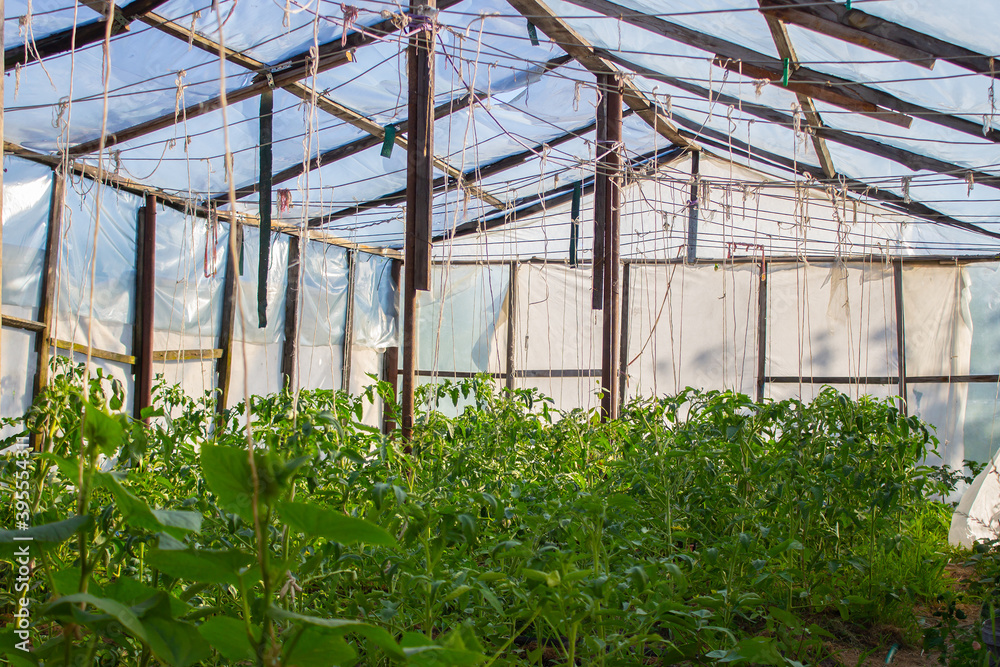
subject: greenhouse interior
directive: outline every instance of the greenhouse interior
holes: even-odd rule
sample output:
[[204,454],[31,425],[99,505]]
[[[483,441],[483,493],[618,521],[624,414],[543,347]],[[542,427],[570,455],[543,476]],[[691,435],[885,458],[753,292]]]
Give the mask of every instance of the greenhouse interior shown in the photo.
[[990,0],[435,0],[130,0],[0,0],[4,15],[0,436],[3,521],[0,532],[0,659],[15,665],[291,665],[1000,664],[1000,146],[996,85],[1000,5]]

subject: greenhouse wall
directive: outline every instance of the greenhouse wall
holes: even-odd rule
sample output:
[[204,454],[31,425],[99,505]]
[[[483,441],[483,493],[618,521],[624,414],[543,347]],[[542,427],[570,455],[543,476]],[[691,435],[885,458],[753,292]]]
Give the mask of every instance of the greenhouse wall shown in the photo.
[[[1000,261],[984,258],[786,257],[765,259],[753,255],[686,261],[628,257],[623,264],[622,398],[672,394],[686,387],[736,390],[758,399],[811,398],[826,384],[853,396],[904,397],[906,409],[936,425],[943,462],[959,467],[966,458],[984,461],[994,454],[1000,339]],[[434,263],[430,290],[418,295],[416,357],[418,381],[429,384],[486,373],[512,388],[537,388],[563,410],[598,407],[603,313],[592,308],[592,274],[589,264],[538,259],[456,259]],[[265,327],[257,317],[259,229],[243,226],[234,312],[229,407],[252,395],[278,391],[287,380],[282,364],[287,352],[286,304],[293,246],[297,246],[299,277],[294,387],[359,391],[383,374],[384,351],[400,346],[399,287],[391,258],[277,232],[271,236]],[[54,352],[83,362],[89,345],[92,365],[123,381],[128,402],[134,401],[137,224],[142,199],[83,179],[67,182],[50,332]],[[219,387],[225,280],[230,249],[229,224],[157,207],[153,341],[154,371],[196,397]],[[2,415],[15,417],[29,406],[36,374],[47,237],[54,181],[51,169],[8,156],[4,191]],[[379,425],[383,410],[376,402],[364,413],[367,424]]]

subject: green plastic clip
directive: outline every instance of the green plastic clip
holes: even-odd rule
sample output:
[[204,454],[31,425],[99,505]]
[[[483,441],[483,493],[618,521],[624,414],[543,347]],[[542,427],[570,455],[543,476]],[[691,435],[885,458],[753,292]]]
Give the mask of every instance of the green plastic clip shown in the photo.
[[539,42],[536,27],[529,21],[527,24],[527,30],[530,40],[531,44],[534,46],[539,46]]
[[384,127],[384,138],[380,154],[383,158],[387,158],[391,157],[396,136],[396,126],[393,124],[389,124]]
[[783,58],[783,69],[782,82],[783,86],[787,87],[790,75],[790,58]]
[[846,0],[846,8],[849,12],[851,9],[852,0]]

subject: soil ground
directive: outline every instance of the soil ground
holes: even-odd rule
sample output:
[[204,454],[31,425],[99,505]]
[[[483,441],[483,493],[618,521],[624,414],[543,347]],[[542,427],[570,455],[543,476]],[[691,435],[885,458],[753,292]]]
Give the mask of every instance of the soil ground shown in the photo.
[[[908,642],[904,630],[886,625],[877,625],[866,628],[848,627],[831,629],[837,638],[827,644],[834,657],[828,664],[846,667],[884,667],[889,650],[894,644],[899,646],[890,664],[894,667],[922,667],[940,664],[940,653],[924,651],[919,639]],[[974,568],[952,563],[945,567],[945,576],[949,578],[953,589],[959,591],[967,589],[969,580],[975,575]],[[920,628],[933,627],[940,620],[933,615],[937,608],[921,604],[915,611]],[[966,618],[958,622],[959,628],[971,628],[979,618],[979,607],[974,604],[959,604],[956,606],[965,613]]]

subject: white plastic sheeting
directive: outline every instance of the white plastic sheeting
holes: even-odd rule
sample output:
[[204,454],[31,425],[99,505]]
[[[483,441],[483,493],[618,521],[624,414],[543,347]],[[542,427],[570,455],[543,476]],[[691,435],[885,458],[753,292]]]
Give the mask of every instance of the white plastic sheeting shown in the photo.
[[767,375],[800,377],[821,376],[841,376],[854,377],[898,375],[894,290],[891,266],[880,264],[837,264],[824,265],[770,265],[767,277]]
[[[137,215],[142,202],[138,197],[96,184],[91,180],[67,182],[58,277],[59,291],[56,299],[54,337],[85,345],[90,342],[94,348],[130,355],[134,320]],[[96,209],[100,190],[100,216]]]
[[233,364],[230,382],[230,407],[251,395],[264,395],[281,390],[281,360],[284,336],[284,323],[289,237],[272,233],[270,259],[266,282],[267,302],[265,327],[259,327],[257,300],[259,229],[244,226],[242,271],[237,282],[237,297],[235,304],[235,333],[233,345]]
[[969,548],[978,540],[994,540],[1000,538],[1000,452],[998,452],[974,480],[962,497],[954,512],[949,534],[949,543]]
[[[31,403],[32,397],[33,374],[36,363],[36,357],[34,336],[31,332],[4,327],[0,332],[0,344],[4,353],[0,356],[0,416],[7,417],[19,416],[26,412]],[[17,431],[9,427],[2,427],[0,431],[0,439],[11,436]]]
[[[541,372],[541,376],[517,377],[516,386],[536,388],[554,399],[557,407],[567,410],[578,407],[591,408],[600,404],[596,394],[598,388],[601,364],[601,332],[602,312],[592,310],[591,272],[558,265],[523,264],[517,267],[517,286],[515,340],[515,367],[518,371]],[[596,372],[596,377],[560,377],[558,372],[563,370]]]
[[[524,19],[502,0],[466,0],[440,12],[434,102],[441,105],[474,91],[481,102],[435,121],[436,152],[457,168],[468,172],[586,126],[593,118],[595,98],[592,74],[572,62],[548,71],[544,64],[564,52],[541,32],[537,46],[527,38]],[[938,59],[932,71],[791,24],[788,29],[802,64],[823,74],[845,77],[930,109],[930,114],[916,113],[906,129],[817,101],[825,125],[956,164],[949,176],[911,170],[909,160],[893,161],[828,141],[837,171],[966,221],[996,228],[989,187],[966,188],[964,168],[996,171],[996,144],[978,132],[964,133],[936,124],[934,112],[951,114],[991,128],[997,124],[992,79]],[[632,76],[633,83],[685,128],[718,133],[700,138],[713,153],[788,179],[791,173],[752,151],[749,157],[726,144],[728,136],[798,163],[819,164],[811,141],[789,123],[768,122],[750,113],[760,106],[791,116],[796,99],[792,91],[713,66],[713,54],[562,0],[551,0],[550,7],[594,46],[647,69],[648,76]],[[229,146],[236,158],[227,172],[223,156],[222,112],[181,119],[179,124],[113,147],[104,157],[117,173],[200,200],[224,193],[228,172],[239,187],[256,182],[256,99],[233,103],[228,110]],[[318,44],[336,44],[346,29],[370,25],[402,10],[397,2],[373,0],[312,12],[263,0],[218,3],[217,13],[197,0],[172,0],[156,10],[160,15],[273,66]],[[217,57],[137,21],[111,41],[108,130],[112,132],[215,96],[220,92]],[[5,92],[7,138],[42,152],[55,151],[60,140],[72,144],[97,138],[103,112],[100,44],[93,44],[24,67]],[[393,32],[357,49],[354,60],[302,81],[340,105],[356,110],[377,126],[405,123],[405,34]],[[401,188],[405,160],[399,150],[386,160],[375,145],[291,182],[275,185],[293,190],[294,207],[283,215],[289,220],[345,209]],[[643,11],[780,59],[758,5],[751,0],[706,0],[694,9],[684,0],[618,0],[623,14]],[[992,55],[991,35],[1000,30],[1000,10],[987,0],[961,0],[960,10],[931,3],[869,3],[862,10]],[[504,202],[527,206],[529,198],[588,175],[594,160],[593,132],[583,131],[580,139],[539,151],[538,158],[484,179],[482,186]],[[275,92],[274,166],[279,170],[364,136],[360,130],[279,90]],[[5,33],[11,46],[99,18],[96,12],[64,0],[55,0],[40,11],[24,0],[11,0],[6,7]],[[400,209],[392,205],[341,218],[332,225],[338,234],[361,243],[402,245]],[[952,248],[981,253],[988,240],[969,233],[917,221],[915,227],[935,227],[925,235],[900,230],[908,248],[927,253]],[[434,231],[500,213],[483,202],[451,192],[435,198]],[[728,231],[707,229],[702,241],[708,253],[727,253],[727,243],[759,243],[758,227],[745,227],[737,216]],[[624,149],[630,159],[668,146],[635,116],[626,119]],[[257,71],[226,62],[224,85],[229,92],[249,83]],[[709,100],[669,83],[671,76],[709,91]],[[816,216],[808,236],[830,237]],[[686,174],[662,177],[682,191]],[[858,247],[877,247],[878,237],[861,236]],[[566,225],[555,219],[549,240]],[[910,215],[899,215],[899,223],[915,221]],[[240,204],[254,207],[253,195]]]
[[[736,256],[847,256],[864,253],[875,246],[887,254],[922,254],[941,228],[925,223],[904,224],[911,220],[874,202],[844,198],[841,192],[792,187],[765,173],[705,155],[700,159],[698,226],[696,244],[698,258],[724,259]],[[621,253],[624,259],[640,258],[655,259],[674,258],[687,253],[691,162],[686,156],[658,166],[658,171],[628,185],[622,192]],[[538,258],[556,260],[568,258],[572,205],[568,201],[489,232],[449,240],[435,246],[436,258]],[[592,258],[593,220],[593,194],[582,197],[578,255],[582,261]]]
[[4,253],[2,284],[2,303],[6,314],[28,319],[35,319],[40,302],[42,277],[53,176],[51,170],[37,164],[17,158],[4,156],[3,236]]
[[630,269],[628,328],[628,396],[649,396],[675,393],[688,386],[703,389],[729,389],[753,395],[756,375],[757,323],[759,268],[753,265],[727,266],[673,264],[656,266],[633,265]]
[[[222,300],[229,240],[228,225],[208,223],[205,219],[188,216],[169,208],[158,207],[156,218],[153,348],[157,351],[210,350],[217,347],[219,339]],[[153,375],[162,374],[169,384],[180,384],[190,396],[200,396],[216,387],[215,360],[210,358],[198,359],[153,361]]]
[[[346,249],[308,241],[300,256],[303,270],[300,291],[298,352],[297,356],[298,382],[300,387],[331,389],[341,388],[343,369],[343,350],[347,308],[348,277],[349,267]],[[289,238],[288,243],[300,243],[300,238]]]
[[397,286],[392,277],[392,260],[367,253],[357,253],[355,257],[354,284],[354,306],[353,339],[356,346],[380,350],[400,345],[397,319],[399,295]]
[[505,266],[473,266],[455,265],[443,267],[433,266],[430,291],[418,292],[417,307],[417,368],[423,371],[443,370],[469,372],[500,372],[504,370],[506,355],[507,302],[510,270]]

